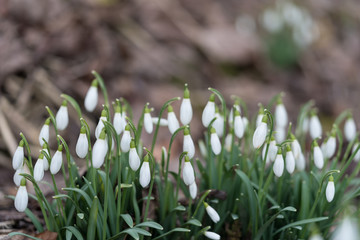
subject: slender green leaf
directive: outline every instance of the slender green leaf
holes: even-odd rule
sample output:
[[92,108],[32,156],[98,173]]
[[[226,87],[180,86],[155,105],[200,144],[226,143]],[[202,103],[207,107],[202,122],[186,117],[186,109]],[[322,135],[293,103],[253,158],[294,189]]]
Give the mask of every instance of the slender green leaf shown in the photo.
[[145,221],[147,222],[143,222],[136,225],[136,227],[148,227],[160,230],[163,230],[163,227],[159,224],[155,222],[151,221]]
[[11,237],[18,235],[24,236],[31,239],[38,240],[42,240],[42,239],[35,237],[32,236],[21,232],[11,232],[13,233],[9,233],[8,236]]
[[133,228],[133,224],[134,225],[132,217],[128,214],[121,214],[121,216],[130,228]]
[[196,219],[192,219],[188,220],[185,224],[186,225],[192,225],[196,226],[201,227],[202,225],[200,221]]
[[82,235],[78,229],[72,226],[67,226],[63,228],[66,229],[66,230],[71,232],[76,238],[76,239],[81,240],[83,240],[83,236]]
[[76,100],[72,97],[66,94],[61,94],[60,96],[69,102],[71,102],[69,103],[73,106],[77,113],[79,117],[79,119],[82,118],[82,114],[81,109],[79,105]]
[[[95,238],[96,231],[97,227],[98,207],[99,203],[99,199],[95,196],[92,202],[92,203],[90,211],[89,221],[87,231],[87,240],[94,240]],[[99,239],[101,235],[99,234]],[[105,231],[105,229],[102,230]]]
[[274,236],[279,233],[287,229],[287,228],[294,227],[301,225],[317,222],[326,220],[329,218],[327,217],[316,217],[318,218],[314,218],[302,220],[291,223],[284,226],[276,231],[273,235]]
[[184,233],[189,232],[192,230],[185,228],[175,228],[170,231],[159,236],[152,239],[152,240],[161,239],[166,236],[175,232],[182,232]]

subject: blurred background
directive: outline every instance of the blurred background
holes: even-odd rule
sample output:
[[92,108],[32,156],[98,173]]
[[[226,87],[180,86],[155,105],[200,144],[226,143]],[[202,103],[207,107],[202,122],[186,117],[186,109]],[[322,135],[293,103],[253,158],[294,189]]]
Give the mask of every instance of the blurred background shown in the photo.
[[[202,128],[196,131],[203,108],[210,94],[207,88],[212,87],[221,91],[231,105],[231,95],[237,95],[248,104],[250,118],[255,116],[260,102],[264,103],[280,92],[286,92],[284,103],[293,122],[302,104],[311,99],[315,100],[322,121],[330,126],[324,129],[329,130],[335,116],[346,109],[352,109],[357,123],[360,118],[359,96],[360,90],[360,4],[355,0],[336,1],[332,0],[277,1],[213,0],[150,0],[69,0],[65,1],[51,0],[0,0],[0,173],[5,181],[0,182],[0,193],[8,184],[13,189],[12,178],[11,157],[19,141],[19,132],[23,131],[34,148],[38,148],[38,133],[47,116],[45,106],[49,106],[55,113],[60,105],[62,92],[72,96],[82,104],[85,95],[93,79],[90,70],[95,70],[102,75],[108,88],[110,100],[124,96],[134,108],[135,119],[140,113],[144,104],[148,101],[155,110],[153,115],[157,114],[165,101],[176,96],[182,96],[184,83],[188,82],[196,120],[192,127],[196,139],[202,136]],[[73,138],[69,140],[74,146],[79,129],[76,113],[70,107],[70,117],[75,123],[69,126],[64,134],[72,134]],[[88,114],[87,118],[93,127],[97,122],[102,108],[100,103],[94,114]],[[178,111],[180,103],[175,103],[174,108]],[[162,138],[165,143],[169,138]]]

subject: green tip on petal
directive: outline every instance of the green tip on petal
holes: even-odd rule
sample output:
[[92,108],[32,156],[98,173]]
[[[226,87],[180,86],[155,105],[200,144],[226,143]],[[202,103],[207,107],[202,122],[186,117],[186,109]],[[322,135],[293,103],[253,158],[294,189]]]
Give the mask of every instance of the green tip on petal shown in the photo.
[[211,94],[209,98],[210,103],[211,102],[215,102],[215,94]]
[[24,176],[21,180],[20,186],[26,186],[26,180]]
[[273,134],[270,139],[271,141],[275,141],[275,136]]
[[234,107],[235,111],[235,115],[234,113],[235,116],[240,116],[240,112],[235,108]]
[[216,131],[214,127],[211,127],[211,134],[217,133],[216,132]]
[[145,162],[149,162],[149,158],[148,153],[146,156],[145,154],[144,161]]
[[260,102],[259,105],[259,110],[258,114],[264,114],[264,108],[262,104]]
[[190,135],[190,131],[188,127],[187,126],[184,130],[184,135]]
[[22,140],[19,142],[19,146],[22,147],[24,146],[24,140]]
[[187,154],[185,157],[185,162],[190,162],[190,160]]
[[63,145],[61,143],[58,148],[58,151],[61,152],[62,152],[63,148]]
[[121,109],[119,105],[116,105],[114,111],[115,109],[115,113],[121,113]]
[[86,132],[86,127],[84,126],[82,126],[80,130],[81,135],[82,134],[85,134]]
[[262,119],[262,122],[267,123],[268,119],[267,115],[264,115]]
[[50,123],[50,117],[46,119],[44,125],[49,125]]
[[318,147],[319,146],[316,140],[316,138],[313,143],[314,148],[315,147]]
[[65,106],[66,108],[67,104],[67,100],[65,100],[62,102],[62,106]]
[[287,152],[290,152],[291,150],[290,144],[287,144],[286,147]]
[[329,182],[334,182],[334,178],[331,174],[329,177]]
[[44,156],[41,152],[38,158],[41,159],[45,158],[44,157]]
[[204,207],[207,208],[209,206],[207,202],[204,202]]
[[105,128],[103,128],[100,134],[99,139],[101,139],[105,140],[106,136]]
[[101,113],[101,117],[107,117],[107,112],[104,108]]
[[152,111],[148,108],[148,104],[147,103],[145,109],[144,113],[150,113]]
[[95,79],[94,79],[91,84],[91,86],[96,87],[98,86],[98,81]]
[[185,84],[184,91],[184,99],[189,99],[190,98],[190,94],[188,89],[187,84]]
[[277,152],[278,156],[280,154],[281,156],[282,152],[282,148],[280,147],[279,147]]
[[130,125],[128,123],[125,127],[125,131],[130,131]]
[[135,142],[133,138],[130,143],[130,148],[135,148]]
[[44,141],[43,148],[43,149],[47,149],[48,148],[48,144],[45,142]]
[[170,104],[168,107],[168,112],[173,112],[173,108]]
[[278,104],[283,104],[282,98],[282,94],[281,96],[280,94],[277,100],[277,104],[280,105]]

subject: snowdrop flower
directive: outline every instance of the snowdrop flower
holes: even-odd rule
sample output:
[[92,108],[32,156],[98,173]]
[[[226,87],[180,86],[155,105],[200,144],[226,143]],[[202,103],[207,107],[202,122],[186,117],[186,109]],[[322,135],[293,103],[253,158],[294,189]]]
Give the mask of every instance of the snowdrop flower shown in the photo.
[[263,104],[259,104],[260,106],[256,121],[256,127],[258,127],[261,123],[264,116],[264,109],[262,105]]
[[245,129],[244,126],[243,121],[238,110],[235,110],[234,127],[234,131],[236,136],[240,139],[243,137]]
[[213,208],[209,205],[207,204],[209,203],[204,202],[204,204],[206,211],[208,215],[214,223],[216,223],[220,221],[220,217],[214,208]]
[[189,128],[188,127],[184,129],[184,133],[183,148],[183,152],[187,152],[187,155],[191,160],[194,156],[195,152],[195,148],[194,143],[190,134]]
[[167,118],[168,122],[168,127],[171,134],[173,134],[179,127],[179,123],[175,114],[171,105],[169,105],[168,108],[168,114]]
[[273,167],[274,174],[278,177],[281,177],[283,173],[284,169],[284,160],[282,155],[282,151],[280,147],[279,146],[277,154]]
[[215,116],[215,95],[213,94],[212,93],[205,107],[202,114],[202,122],[205,127],[208,127],[210,123]]
[[261,147],[265,140],[267,133],[267,121],[268,119],[266,115],[264,115],[262,119],[262,121],[257,127],[254,133],[253,138],[253,147],[257,149]]
[[322,133],[322,127],[320,121],[318,117],[315,113],[312,113],[312,117],[311,115],[309,126],[310,130],[310,135],[312,139],[318,138],[321,137]]
[[238,99],[236,99],[234,104],[232,108],[231,108],[229,113],[228,122],[231,128],[233,123],[234,117],[234,109],[238,111],[240,112],[238,113],[241,113],[241,109],[239,104],[240,104]]
[[28,195],[26,187],[26,181],[24,177],[21,181],[21,183],[16,195],[14,203],[16,210],[20,212],[24,212],[26,210],[28,203]]
[[87,94],[86,94],[84,102],[85,108],[88,112],[93,112],[96,107],[98,100],[98,90],[97,88],[98,84],[97,80],[93,80],[93,81],[89,89],[88,90]]
[[[168,120],[164,118],[160,118],[160,121],[159,126],[166,126],[164,127],[168,126]],[[159,118],[157,117],[153,117],[152,120],[153,124],[157,125],[158,123]]]
[[336,134],[334,130],[331,135],[327,141],[325,147],[325,154],[324,154],[326,158],[330,158],[334,155],[336,148],[336,139],[335,134]]
[[105,129],[103,129],[100,134],[99,138],[96,141],[93,147],[92,152],[92,164],[94,168],[99,168],[103,165],[108,149],[108,145],[107,143]]
[[291,149],[290,145],[287,145],[286,158],[286,167],[287,171],[291,174],[294,172],[295,166],[295,160],[294,155]]
[[218,136],[216,132],[215,128],[212,127],[211,130],[211,135],[210,139],[212,150],[215,155],[219,155],[221,151],[221,144]]
[[296,158],[296,168],[300,171],[301,171],[305,170],[306,164],[305,157],[301,151],[298,158]]
[[130,132],[130,126],[127,124],[120,143],[121,151],[124,152],[128,152],[130,148],[131,137]]
[[313,156],[315,165],[318,169],[322,169],[324,164],[323,154],[319,146],[318,145],[318,144],[316,140],[314,141]]
[[191,121],[193,116],[193,112],[191,103],[190,98],[190,94],[188,89],[187,84],[185,84],[184,95],[180,108],[180,120],[183,125],[187,125],[190,124]]
[[44,176],[44,155],[42,154],[40,154],[38,159],[34,167],[34,176],[33,176],[36,182],[38,182],[42,180]]
[[145,131],[149,134],[151,134],[153,130],[153,126],[152,119],[150,111],[150,110],[146,105],[145,109],[144,118],[144,125]]
[[188,156],[186,154],[185,158],[185,162],[183,168],[183,177],[184,183],[188,186],[195,182],[195,179],[194,170]]
[[116,105],[115,110],[114,116],[113,119],[113,125],[115,129],[115,130],[118,135],[121,134],[124,129],[124,126],[121,125],[123,124],[121,110],[119,105]]
[[86,134],[86,130],[85,126],[82,126],[80,130],[80,132],[76,145],[76,154],[77,154],[79,158],[85,158],[88,153],[88,147],[89,149],[87,136]]
[[101,133],[103,128],[104,128],[104,124],[103,121],[107,121],[107,112],[104,108],[101,113],[101,117],[100,117],[97,125],[95,131],[95,135],[96,139],[98,139],[100,134]]
[[204,234],[207,238],[214,240],[220,240],[220,235],[214,232],[209,231],[205,231]]
[[197,188],[196,181],[193,182],[193,183],[189,185],[189,189],[190,195],[192,199],[196,199],[197,195]]
[[225,146],[224,146],[226,150],[230,151],[231,149],[232,143],[233,133],[232,135],[233,129],[230,129],[230,130],[226,137],[225,138]]
[[61,167],[63,162],[63,158],[62,154],[63,146],[61,145],[59,145],[58,149],[53,156],[53,159],[52,157],[50,167],[50,171],[54,176],[59,171]]
[[205,158],[207,155],[207,149],[203,140],[199,140],[198,144],[201,155]]
[[340,225],[338,225],[333,234],[332,239],[333,240],[359,240],[359,232],[357,224],[355,220],[348,217],[345,217],[345,218]]
[[221,137],[223,136],[224,124],[224,120],[223,116],[219,113],[217,108],[216,107],[216,111],[215,115],[216,119],[213,123],[212,125],[215,129],[218,136]]
[[335,194],[335,190],[334,179],[332,175],[330,175],[328,185],[327,183],[326,192],[326,198],[328,202],[331,202],[333,199]]
[[351,141],[356,137],[356,125],[354,120],[352,116],[350,115],[347,119],[344,125],[344,133],[347,140],[348,141],[350,142]]
[[50,118],[47,118],[44,124],[41,129],[39,136],[39,140],[40,146],[43,146],[44,142],[44,138],[47,143],[49,140],[49,130]]
[[316,234],[311,235],[309,239],[310,240],[323,240],[323,238],[320,234],[316,233]]
[[275,133],[275,137],[276,141],[280,143],[284,141],[285,139],[286,133],[286,129],[284,127],[280,127],[276,126]]
[[69,120],[67,104],[67,102],[68,101],[64,100],[56,115],[56,119],[57,129],[59,130],[63,130],[67,127]]
[[[276,141],[274,137],[275,136],[272,136],[269,145],[268,152],[266,158],[266,162],[272,161],[272,163],[275,159],[277,154],[278,148],[276,145]],[[262,155],[262,159],[265,160],[265,156],[267,147],[267,145],[266,143],[263,147]]]
[[307,133],[309,129],[309,121],[310,121],[308,117],[305,117],[302,123],[302,128],[301,128],[303,133]]
[[23,145],[24,147],[24,142],[25,141],[21,140],[13,156],[12,161],[12,165],[14,170],[19,169],[23,164],[24,156],[24,152]]
[[278,103],[275,109],[275,116],[276,126],[278,127],[282,127],[282,128],[286,127],[288,120],[287,112],[283,103],[281,97],[278,98]]
[[[47,161],[51,161],[45,156],[47,155],[43,156],[45,157],[43,164],[44,168],[44,171],[47,171],[49,168],[49,162]],[[44,143],[42,151],[43,150],[49,157],[50,158],[51,158],[50,153],[48,149],[48,145],[45,143]]]
[[137,171],[140,165],[140,158],[137,152],[134,139],[132,139],[130,145],[129,160],[129,164],[131,168],[133,171]]
[[[357,162],[359,162],[360,158],[360,148],[356,153],[354,157],[354,161]],[[353,147],[352,149],[352,153],[354,153],[358,147],[360,145],[358,144],[360,143],[356,142]]]
[[243,127],[244,125],[244,130],[246,130],[249,123],[249,119],[248,121],[247,117],[243,116],[245,117],[242,117]]
[[13,175],[13,180],[16,186],[20,186],[21,181],[23,177],[24,176],[22,176],[19,174],[26,172],[24,171],[24,167],[22,164],[22,166],[18,168],[15,172],[14,177]]
[[293,134],[291,132],[291,138],[292,142],[291,145],[292,151],[294,155],[295,160],[296,159],[299,158],[301,152],[302,152],[300,144]]
[[149,156],[147,155],[145,155],[143,163],[141,167],[140,172],[139,181],[142,187],[145,188],[149,185],[151,178],[150,168],[149,163]]

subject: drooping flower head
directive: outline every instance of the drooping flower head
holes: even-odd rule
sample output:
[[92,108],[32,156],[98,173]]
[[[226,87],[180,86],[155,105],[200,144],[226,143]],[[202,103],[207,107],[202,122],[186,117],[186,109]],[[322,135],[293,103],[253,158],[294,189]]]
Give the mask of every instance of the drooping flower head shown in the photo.
[[67,127],[69,120],[67,104],[67,102],[68,101],[64,100],[58,111],[56,115],[56,119],[57,129],[59,130],[63,130]]
[[107,144],[105,128],[104,127],[100,134],[93,147],[92,152],[92,164],[94,168],[99,168],[103,165],[108,149],[108,144]]
[[211,129],[211,133],[210,140],[212,151],[213,151],[215,155],[219,155],[221,151],[221,144],[218,136],[216,132],[215,128],[212,127]]
[[189,189],[190,195],[192,199],[196,199],[197,195],[197,188],[196,181],[193,182],[193,183],[189,185]]
[[325,150],[324,154],[326,158],[331,158],[335,154],[336,148],[336,126],[334,126],[332,130],[331,134],[327,141],[325,146]]
[[191,121],[193,116],[193,112],[191,103],[190,98],[190,94],[186,83],[185,85],[184,91],[184,95],[180,108],[180,120],[183,125],[187,125],[190,124]]
[[130,133],[130,126],[131,125],[127,124],[120,143],[121,151],[124,152],[128,152],[130,149],[131,136]]
[[224,124],[224,120],[223,116],[219,113],[219,110],[217,106],[214,108],[216,109],[215,112],[215,116],[216,118],[212,125],[212,127],[214,127],[218,136],[221,137],[223,136]]
[[152,121],[151,112],[147,105],[148,105],[148,103],[145,107],[144,118],[144,125],[145,131],[149,134],[151,134],[153,130],[153,123]]
[[116,105],[114,109],[115,113],[114,114],[113,121],[113,125],[117,134],[121,134],[125,126],[122,126],[123,121],[122,120],[122,116],[121,112],[120,103],[117,101]]
[[100,134],[104,127],[104,125],[103,121],[107,121],[107,112],[104,108],[101,113],[101,117],[100,117],[97,125],[95,131],[95,135],[96,139],[98,139]]
[[18,190],[15,199],[14,203],[16,210],[20,212],[24,212],[26,210],[28,203],[28,195],[26,187],[26,179],[24,178],[22,178],[19,189]]
[[356,125],[351,113],[349,113],[349,114],[346,121],[344,125],[344,134],[346,138],[346,140],[350,142],[351,141],[356,137]]
[[243,121],[240,115],[240,112],[236,109],[235,109],[234,113],[235,112],[234,116],[235,114],[234,121],[234,131],[236,136],[240,139],[243,137],[245,129],[244,126]]
[[294,134],[291,133],[290,135],[290,139],[292,140],[291,146],[293,154],[295,159],[299,158],[301,152],[302,152],[300,144],[294,135]]
[[268,117],[265,115],[264,115],[261,122],[257,127],[254,133],[253,138],[253,144],[254,148],[258,149],[259,148],[262,146],[265,140],[267,133],[267,123]]
[[25,172],[25,167],[23,164],[21,167],[16,170],[14,176],[13,175],[13,180],[16,186],[20,186],[21,181],[23,177],[24,176],[19,175]]
[[142,166],[141,166],[140,170],[139,181],[142,187],[145,188],[149,185],[151,179],[151,175],[149,163],[149,156],[147,155],[145,155]]
[[130,145],[129,160],[129,164],[131,168],[133,171],[137,171],[140,165],[140,158],[137,152],[134,139],[132,139]]
[[190,134],[190,131],[188,127],[187,126],[184,130],[183,150],[183,152],[187,152],[188,157],[191,159],[194,157],[195,152],[195,148],[194,143]]
[[43,146],[44,142],[45,143],[43,139],[47,142],[49,141],[49,130],[50,118],[47,118],[45,121],[45,122],[41,129],[39,136],[39,140],[40,146]]
[[24,150],[23,145],[24,147],[24,142],[25,141],[21,140],[13,156],[12,161],[12,165],[14,170],[16,170],[20,168],[23,164],[24,156]]
[[286,167],[287,171],[291,174],[294,172],[295,168],[295,160],[294,155],[289,144],[286,147]]
[[169,105],[168,108],[168,114],[167,118],[168,122],[168,127],[171,134],[173,134],[179,127],[179,123],[171,105]]
[[216,223],[220,221],[220,217],[216,210],[210,206],[207,202],[204,202],[205,209],[208,215],[213,222]]
[[188,186],[194,183],[195,179],[194,170],[190,161],[189,157],[186,154],[185,158],[185,162],[183,168],[183,177],[184,183]]
[[330,174],[328,185],[327,183],[326,192],[326,198],[328,202],[331,202],[333,200],[335,193],[334,177],[331,175]]
[[324,164],[324,161],[323,154],[316,140],[316,139],[314,140],[313,155],[315,165],[318,169],[322,169]]
[[287,126],[288,120],[287,112],[282,100],[282,97],[280,96],[277,101],[277,105],[275,109],[275,118],[276,126],[279,127],[284,128]]
[[202,116],[202,122],[205,127],[208,127],[210,123],[215,116],[215,95],[213,94],[211,94],[209,100],[206,105],[203,111]]
[[273,166],[273,169],[274,173],[277,177],[281,177],[283,173],[284,169],[284,161],[282,153],[282,150],[280,146],[278,149],[277,155]]
[[63,146],[61,145],[59,145],[58,149],[53,156],[51,160],[50,167],[50,172],[55,175],[59,171],[61,167],[63,162],[63,158],[62,154]]
[[313,112],[312,110],[311,115],[309,126],[310,130],[309,128],[311,138],[314,139],[321,137],[322,133],[322,127],[319,119],[314,110]]
[[86,94],[84,102],[85,108],[88,112],[93,112],[96,107],[96,106],[98,102],[98,82],[95,78],[95,80],[93,80],[91,85],[89,89],[88,90],[87,94]]
[[[270,161],[274,162],[278,151],[278,146],[277,148],[275,137],[272,135],[270,139],[269,144],[268,152],[266,158],[266,163],[270,162]],[[266,151],[267,147],[267,144],[264,144],[263,146],[262,159],[265,160]]]
[[77,154],[79,158],[85,158],[88,153],[89,147],[89,145],[86,133],[86,127],[84,126],[82,126],[80,130],[80,133],[77,141],[76,148],[76,154]]
[[44,155],[41,153],[39,156],[37,161],[34,167],[34,176],[33,176],[36,182],[38,182],[42,180],[44,176]]
[[209,231],[205,231],[204,233],[205,237],[206,237],[212,240],[220,240],[220,235],[214,232]]

